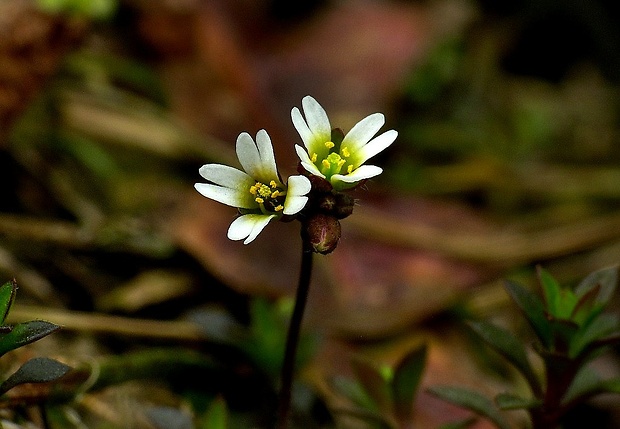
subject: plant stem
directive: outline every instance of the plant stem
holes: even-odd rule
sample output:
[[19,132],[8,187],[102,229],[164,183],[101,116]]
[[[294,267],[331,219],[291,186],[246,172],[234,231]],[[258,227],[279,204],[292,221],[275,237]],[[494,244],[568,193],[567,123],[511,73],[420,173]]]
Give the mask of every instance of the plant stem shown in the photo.
[[297,348],[299,340],[302,321],[309,290],[312,268],[313,252],[309,249],[304,240],[302,244],[302,255],[298,287],[296,294],[295,304],[288,331],[283,364],[281,372],[281,388],[280,392],[276,427],[279,429],[287,429],[289,426],[289,420],[291,404],[291,395]]

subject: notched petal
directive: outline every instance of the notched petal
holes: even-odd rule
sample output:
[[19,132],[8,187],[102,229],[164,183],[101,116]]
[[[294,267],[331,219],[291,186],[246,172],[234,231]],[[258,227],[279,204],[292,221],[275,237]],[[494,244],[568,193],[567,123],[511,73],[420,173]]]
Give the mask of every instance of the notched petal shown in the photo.
[[276,217],[275,215],[250,214],[239,217],[232,222],[228,230],[228,238],[232,240],[240,240],[245,239],[243,244],[248,244],[255,239],[258,235],[272,219]]

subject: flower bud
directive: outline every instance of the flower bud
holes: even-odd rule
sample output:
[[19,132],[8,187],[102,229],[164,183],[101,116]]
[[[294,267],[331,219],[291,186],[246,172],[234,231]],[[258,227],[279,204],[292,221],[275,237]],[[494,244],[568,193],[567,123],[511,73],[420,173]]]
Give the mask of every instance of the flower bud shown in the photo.
[[304,241],[308,244],[315,253],[327,254],[333,251],[337,246],[341,233],[341,228],[339,220],[335,217],[319,213],[312,216],[305,220],[302,231]]

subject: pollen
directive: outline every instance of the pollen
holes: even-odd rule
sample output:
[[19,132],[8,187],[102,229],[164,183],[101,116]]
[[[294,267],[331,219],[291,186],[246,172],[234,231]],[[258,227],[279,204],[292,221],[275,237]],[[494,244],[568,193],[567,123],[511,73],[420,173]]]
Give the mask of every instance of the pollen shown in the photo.
[[277,211],[282,211],[284,207],[282,206],[284,205],[279,205],[275,207],[274,206],[274,211],[279,212]]
[[264,203],[264,199],[260,197],[256,197],[258,198],[255,198],[255,200],[257,203],[262,204]]
[[343,147],[341,150],[341,153],[344,158],[349,157],[351,155],[350,152],[347,147]]
[[271,188],[275,189],[277,187],[277,183],[273,180],[271,180],[270,183]]
[[272,196],[269,196],[273,199],[277,198],[280,194],[280,191],[276,190],[270,195]]
[[313,153],[311,157],[311,160],[314,164],[317,160],[317,153]]
[[350,174],[352,173],[353,169],[353,165],[349,165],[347,168],[347,173]]
[[338,161],[337,164],[337,165],[339,169],[344,165],[346,161],[342,159]]
[[325,142],[325,147],[329,149],[333,148],[336,145],[332,142],[330,141],[326,141],[328,142]]
[[326,159],[323,159],[322,161],[322,165],[326,168],[330,168],[331,166],[330,162]]

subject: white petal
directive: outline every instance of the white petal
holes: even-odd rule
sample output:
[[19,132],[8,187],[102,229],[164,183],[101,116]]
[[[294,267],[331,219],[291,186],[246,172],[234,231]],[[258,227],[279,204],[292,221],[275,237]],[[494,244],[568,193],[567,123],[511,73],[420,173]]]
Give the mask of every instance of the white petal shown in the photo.
[[341,147],[347,147],[351,153],[353,153],[370,141],[373,137],[385,123],[384,115],[380,113],[374,113],[361,120],[347,133],[342,142]]
[[288,178],[288,188],[287,195],[292,195],[297,196],[306,195],[311,189],[311,182],[307,177],[299,175],[295,175]]
[[206,164],[199,168],[199,174],[205,179],[218,185],[221,185],[230,188],[238,189],[248,187],[254,183],[254,179],[242,171],[229,166],[218,164]]
[[240,240],[245,239],[244,244],[247,244],[254,240],[270,221],[276,215],[248,214],[239,217],[232,222],[228,230],[228,238],[232,240]]
[[247,132],[243,132],[238,137],[236,143],[236,150],[237,156],[244,170],[256,180],[256,174],[261,163],[259,151],[252,137]]
[[298,175],[296,176],[291,176],[288,180],[288,189],[284,205],[283,214],[288,215],[296,214],[304,208],[309,198],[305,196],[311,189],[311,184],[309,178]]
[[308,126],[315,136],[323,140],[323,142],[331,140],[331,126],[327,114],[320,104],[311,96],[305,96],[302,100],[302,105]]
[[255,177],[268,184],[271,180],[275,180],[280,186],[281,184],[278,175],[274,152],[271,140],[267,132],[263,128],[257,132],[256,141],[260,158],[260,176]]
[[302,115],[298,108],[294,107],[291,112],[291,118],[294,126],[298,132],[306,148],[309,148],[311,144],[315,139],[313,134]]
[[367,160],[390,146],[395,140],[398,134],[396,130],[389,130],[370,141],[356,152],[352,154],[351,162],[355,165],[361,165]]
[[367,165],[363,165],[355,170],[350,174],[344,175],[336,174],[332,176],[330,180],[333,185],[335,189],[339,190],[344,189],[362,180],[377,176],[377,175],[381,174],[383,170],[377,166]]
[[301,211],[305,206],[309,198],[305,196],[287,196],[284,205],[283,214],[288,215],[292,215],[297,213]]
[[298,145],[295,145],[295,149],[301,161],[302,166],[310,173],[324,178],[326,177],[321,173],[313,162],[312,162],[305,149]]
[[249,192],[243,192],[237,189],[234,189],[212,184],[196,183],[194,186],[199,193],[206,197],[227,205],[234,207],[248,209],[255,208],[259,205],[253,200],[253,197]]

